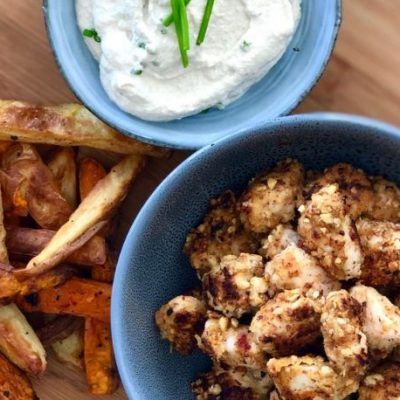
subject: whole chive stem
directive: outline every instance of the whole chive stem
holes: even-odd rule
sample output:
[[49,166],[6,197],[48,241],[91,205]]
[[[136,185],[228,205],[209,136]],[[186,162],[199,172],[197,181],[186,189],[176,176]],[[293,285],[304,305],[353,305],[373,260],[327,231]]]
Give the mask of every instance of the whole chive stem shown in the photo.
[[[170,26],[174,21],[173,14],[171,13],[170,15],[165,18],[162,22],[162,24],[166,27]],[[185,6],[187,6],[190,2],[190,0],[184,0]]]
[[186,7],[184,0],[180,0],[180,17],[181,29],[182,35],[183,47],[186,51],[190,49],[190,45],[189,28],[188,18],[187,14]]
[[181,0],[171,0],[171,5],[174,23],[180,51],[182,63],[185,68],[189,65],[188,55],[187,54],[187,50],[185,49],[183,37],[182,27],[181,14]]
[[204,13],[199,32],[196,43],[197,45],[201,45],[203,42],[205,38],[209,23],[214,3],[214,0],[207,0],[207,1]]

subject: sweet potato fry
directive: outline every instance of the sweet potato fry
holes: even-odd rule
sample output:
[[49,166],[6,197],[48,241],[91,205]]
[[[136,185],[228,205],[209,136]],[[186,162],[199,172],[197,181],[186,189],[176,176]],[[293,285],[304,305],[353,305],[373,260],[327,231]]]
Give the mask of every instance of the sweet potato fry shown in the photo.
[[68,202],[72,209],[75,209],[77,205],[77,170],[75,158],[75,151],[71,148],[63,148],[55,153],[48,163],[48,166],[52,173],[63,196]]
[[83,323],[82,319],[69,315],[59,315],[54,319],[50,321],[36,331],[38,337],[42,344],[46,347],[52,345],[53,343],[61,341],[65,339],[77,330],[81,329],[83,327]]
[[[55,234],[55,231],[40,229],[24,228],[16,226],[7,226],[6,244],[11,257],[19,259],[25,259],[33,257],[40,253],[50,241]],[[96,235],[90,239],[80,248],[67,257],[66,261],[73,264],[88,266],[95,264],[102,264],[106,262],[107,250],[105,240],[102,236]]]
[[114,362],[112,349],[110,324],[89,318],[85,318],[84,348],[84,361],[86,376],[89,385],[89,389],[92,394],[100,395],[109,394],[113,392],[117,389],[119,382]]
[[0,398],[3,400],[38,400],[31,383],[25,374],[18,368],[9,362],[4,356],[0,354]]
[[54,288],[46,289],[26,297],[19,296],[15,301],[23,311],[28,312],[40,311],[45,313],[62,314],[69,314],[84,317],[90,317],[104,321],[109,322],[110,316],[111,284],[99,282],[73,277],[62,285]]
[[87,196],[97,183],[99,181],[105,177],[107,173],[103,166],[94,159],[92,158],[84,158],[79,165],[79,190],[81,202]]
[[99,181],[90,193],[81,203],[65,224],[60,228],[40,254],[30,260],[26,268],[18,272],[19,278],[23,279],[30,276],[34,276],[49,270],[68,257],[75,249],[73,245],[77,241],[84,235],[89,235],[91,229],[95,229],[96,225],[107,220],[109,216],[116,207],[125,197],[131,183],[143,167],[144,163],[143,157],[137,156],[128,156],[113,168],[106,177]]
[[11,299],[18,295],[25,296],[39,291],[45,289],[54,287],[63,283],[73,275],[73,270],[69,267],[65,267],[61,266],[36,277],[25,280],[21,282],[17,280],[13,272],[0,269],[0,299]]
[[92,279],[97,280],[95,281],[110,283],[112,282],[114,277],[116,265],[115,266],[115,261],[109,256],[106,261],[103,265],[96,264],[91,267],[91,273]]
[[45,371],[47,363],[46,360],[46,352],[37,336],[23,315],[15,304],[8,304],[10,305],[0,307],[0,350],[8,359],[20,368],[32,375],[39,375]]
[[83,367],[83,334],[82,330],[77,330],[64,339],[56,342],[52,344],[52,348],[59,361],[69,364],[77,368],[82,369]]
[[20,144],[12,146],[4,155],[2,162],[3,172],[0,176],[0,181],[5,191],[9,190],[12,186],[9,182],[15,182],[14,192],[10,193],[6,193],[6,197],[12,199],[16,207],[20,207],[22,203],[26,202],[27,208],[31,216],[41,227],[49,229],[57,229],[67,221],[72,212],[71,208],[61,193],[49,168],[44,164],[36,150],[31,145],[25,144]]
[[64,146],[86,146],[123,154],[140,154],[158,157],[165,157],[171,154],[169,150],[152,146],[124,136],[100,121],[85,108],[78,104],[69,104],[57,106],[39,106],[21,102],[8,100],[0,100],[0,140],[9,140],[30,143],[43,143]]

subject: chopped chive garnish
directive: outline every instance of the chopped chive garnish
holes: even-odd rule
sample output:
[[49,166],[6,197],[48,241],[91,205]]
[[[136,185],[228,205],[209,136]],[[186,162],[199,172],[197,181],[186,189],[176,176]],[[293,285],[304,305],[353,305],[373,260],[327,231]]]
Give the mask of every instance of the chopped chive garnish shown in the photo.
[[207,0],[207,1],[204,13],[196,43],[197,45],[201,45],[203,42],[205,38],[210,19],[214,3],[214,0]]
[[244,40],[241,45],[241,49],[244,51],[248,51],[249,49],[251,44],[245,40]]
[[[173,15],[172,13],[162,21],[163,25],[166,27],[170,26],[174,21]],[[190,0],[184,0],[185,6],[187,6],[190,2]]]
[[139,48],[145,49],[146,47],[146,43],[144,42],[139,42],[138,45]]
[[190,50],[189,26],[187,12],[185,2],[184,0],[180,0],[180,18],[182,34],[183,48],[186,50]]
[[185,68],[189,65],[189,61],[187,52],[187,48],[185,48],[184,37],[189,35],[187,31],[183,32],[186,28],[188,31],[188,26],[184,25],[186,24],[181,22],[185,15],[187,19],[186,8],[183,0],[171,0],[171,4],[174,23],[180,51],[182,63]]
[[94,41],[98,43],[102,42],[100,37],[95,29],[84,29],[82,33],[84,37],[93,38]]

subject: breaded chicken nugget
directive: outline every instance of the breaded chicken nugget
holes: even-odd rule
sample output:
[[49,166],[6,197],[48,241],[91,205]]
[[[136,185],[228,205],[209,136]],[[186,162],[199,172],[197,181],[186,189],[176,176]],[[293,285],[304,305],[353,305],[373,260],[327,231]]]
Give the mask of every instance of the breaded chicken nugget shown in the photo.
[[191,265],[197,270],[200,276],[211,269],[213,267],[218,265],[222,258],[227,255],[238,255],[243,252],[246,253],[256,253],[258,246],[258,242],[252,235],[245,231],[239,217],[236,207],[236,198],[232,191],[226,191],[220,196],[210,202],[210,208],[202,223],[196,228],[191,231],[187,237],[184,250],[190,260]]
[[163,338],[168,340],[178,352],[185,355],[189,354],[195,349],[196,345],[195,335],[201,332],[204,323],[206,319],[206,307],[203,301],[191,296],[178,296],[160,308],[155,315],[155,320]]
[[362,311],[362,306],[345,290],[340,290],[329,294],[323,307],[323,312],[321,318],[321,328],[324,341],[324,348],[331,365],[337,373],[345,377],[357,378],[361,379],[366,370],[368,362],[368,354],[367,339],[365,335],[362,331],[362,324],[361,319]]
[[248,230],[258,233],[266,233],[280,224],[288,222],[294,218],[297,199],[301,193],[304,180],[304,167],[297,161],[288,159],[277,164],[277,166],[270,171],[259,175],[250,182],[248,187],[239,200],[240,219]]
[[225,256],[218,267],[213,268],[210,272],[204,275],[202,280],[204,297],[209,307],[222,313],[227,316],[240,318],[243,314],[248,313],[259,308],[267,300],[267,284],[264,277],[264,265],[261,256],[243,253],[238,257],[233,255]]
[[375,221],[363,218],[356,221],[356,226],[365,257],[362,269],[361,281],[365,284],[374,286],[394,284],[400,284],[400,224],[397,224],[389,222]]
[[265,265],[265,275],[271,297],[274,293],[286,290],[295,289],[299,289],[304,293],[317,297],[320,295],[326,296],[329,292],[340,289],[340,282],[335,279],[323,268],[319,264],[316,259],[294,244],[290,244],[286,249],[281,252]]
[[345,280],[357,278],[361,275],[361,266],[363,261],[363,257],[357,233],[349,213],[347,212],[343,197],[340,192],[337,184],[331,184],[322,188],[312,196],[310,201],[305,205],[298,223],[298,232],[301,236],[303,245],[319,262],[330,274],[340,280]]
[[400,399],[400,364],[396,363],[385,363],[372,371],[366,376],[359,390],[359,400],[396,400]]
[[281,356],[293,354],[297,352],[305,346],[313,343],[320,335],[320,322],[321,308],[318,302],[302,295],[300,290],[289,290],[279,294],[262,306],[253,318],[250,326],[250,330],[254,335],[255,340],[260,348],[268,354],[275,356]]

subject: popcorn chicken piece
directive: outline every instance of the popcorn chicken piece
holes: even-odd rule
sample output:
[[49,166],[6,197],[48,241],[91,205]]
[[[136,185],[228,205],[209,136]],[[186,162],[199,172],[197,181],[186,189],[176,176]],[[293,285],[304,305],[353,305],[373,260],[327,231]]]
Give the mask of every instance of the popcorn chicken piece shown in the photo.
[[155,320],[163,338],[168,340],[179,353],[186,355],[191,353],[196,348],[196,340],[195,335],[201,332],[202,327],[206,319],[206,307],[204,303],[194,297],[188,296],[178,296],[160,308],[155,315]]
[[326,296],[329,292],[340,289],[341,285],[337,280],[330,276],[326,270],[319,265],[316,259],[294,244],[290,244],[287,248],[282,251],[266,264],[265,271],[266,280],[268,284],[270,296],[280,291],[294,289],[300,289],[303,293],[308,294],[312,297]]
[[325,170],[322,176],[321,176],[309,184],[305,189],[305,199],[310,198],[312,194],[318,192],[322,187],[333,184],[337,184],[341,193],[343,196],[346,207],[349,211],[352,218],[355,219],[368,211],[369,209],[374,197],[371,182],[363,171],[345,163],[339,163]]
[[357,278],[361,275],[361,266],[363,261],[363,257],[358,236],[353,223],[349,214],[346,210],[346,205],[340,192],[338,184],[333,184],[324,187],[311,196],[311,200],[307,203],[298,223],[298,232],[302,239],[303,246],[311,253],[330,274],[340,280],[346,280]]
[[296,353],[302,348],[314,342],[320,335],[320,322],[321,308],[318,302],[302,295],[300,290],[290,290],[279,294],[262,306],[253,318],[250,327],[250,331],[254,334],[254,338],[259,347],[265,352],[274,356],[282,356]]
[[264,276],[264,266],[261,256],[243,253],[238,257],[233,255],[225,256],[218,267],[214,268],[208,273],[204,275],[202,280],[204,293],[204,297],[209,307],[222,313],[227,316],[240,318],[242,315],[260,307],[267,300],[267,285]]
[[220,317],[217,315],[211,315],[207,321],[203,332],[199,346],[203,351],[210,355],[214,362],[224,364],[233,367],[238,367],[242,366],[248,368],[262,371],[266,371],[266,359],[264,354],[255,342],[253,336],[249,331],[249,327],[245,325],[239,325],[237,320],[224,317]]
[[255,253],[258,247],[258,241],[249,233],[245,231],[236,208],[236,198],[232,191],[226,191],[217,198],[210,201],[210,208],[202,223],[188,234],[184,248],[184,250],[190,260],[192,267],[196,269],[200,276],[219,264],[222,258],[227,255],[238,255],[241,253]]
[[349,377],[355,380],[362,377],[366,370],[368,362],[368,354],[367,339],[365,335],[362,331],[362,325],[361,321],[362,307],[346,290],[340,290],[329,294],[323,307],[323,312],[321,318],[321,328],[324,341],[324,348],[331,365],[337,373],[345,377]]
[[250,182],[248,187],[242,195],[239,201],[240,219],[248,230],[259,233],[265,233],[282,223],[286,223],[294,218],[297,199],[301,192],[304,180],[304,167],[297,161],[289,159],[281,162],[269,172],[260,174]]
[[397,223],[400,223],[400,188],[394,183],[384,179],[381,177],[372,177],[373,192],[374,196],[366,215],[373,220],[386,221]]
[[319,356],[304,356],[302,357],[293,356],[278,359],[274,358],[268,361],[267,370],[283,400],[341,400],[345,398],[356,390],[351,379],[347,380],[343,379]]
[[400,224],[395,224],[390,222],[374,221],[363,218],[356,221],[356,226],[365,257],[362,269],[361,281],[365,284],[373,286],[395,284],[400,284]]
[[284,250],[290,245],[299,243],[299,237],[298,233],[294,230],[292,226],[288,224],[280,224],[271,232],[267,238],[262,241],[262,246],[259,250],[259,254],[267,258],[271,259]]
[[369,352],[376,358],[384,358],[396,347],[400,345],[400,309],[390,302],[388,298],[382,295],[374,288],[361,285],[358,285],[351,288],[350,293],[363,307],[362,322],[362,330],[365,334],[367,338]]
[[400,364],[396,363],[386,363],[372,371],[366,376],[359,390],[359,400],[396,400],[400,399]]
[[244,367],[231,368],[227,367],[223,368],[216,364],[211,371],[200,376],[197,380],[192,383],[192,390],[198,400],[264,400],[272,386],[272,382],[268,375],[264,372],[248,369]]

